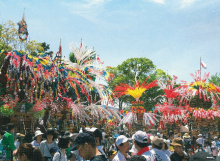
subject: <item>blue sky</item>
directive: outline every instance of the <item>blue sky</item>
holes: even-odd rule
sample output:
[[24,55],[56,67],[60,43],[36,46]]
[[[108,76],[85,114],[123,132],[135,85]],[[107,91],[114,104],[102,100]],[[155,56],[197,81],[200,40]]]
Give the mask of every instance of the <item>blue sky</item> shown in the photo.
[[220,71],[220,0],[68,0],[64,0],[60,1],[56,0],[46,0],[48,1],[38,0],[0,0],[0,24],[11,20],[16,23],[21,20],[24,8],[30,36],[30,39],[50,44],[51,50],[57,53],[60,39],[62,39],[62,45],[63,53],[67,58],[70,52],[69,46],[72,41],[75,45],[80,44],[81,38],[86,45],[95,49],[101,60],[105,62],[104,66],[117,66],[127,59],[134,57],[145,57],[150,59],[158,68],[163,70],[171,75],[176,75],[179,80],[194,81],[189,74],[199,69],[200,55],[207,66],[207,70],[201,70],[208,72],[212,75]]

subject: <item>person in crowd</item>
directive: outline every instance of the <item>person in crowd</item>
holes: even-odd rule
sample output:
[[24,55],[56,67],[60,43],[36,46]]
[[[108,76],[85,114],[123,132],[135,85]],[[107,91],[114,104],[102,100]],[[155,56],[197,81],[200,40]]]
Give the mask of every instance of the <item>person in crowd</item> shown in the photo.
[[14,140],[13,136],[14,130],[15,127],[13,123],[9,123],[8,125],[7,123],[7,127],[8,131],[6,132],[5,133],[2,139],[2,145],[4,150],[6,150],[6,157],[7,159],[12,161],[13,159],[13,155],[17,154],[16,153],[16,148],[14,144]]
[[106,134],[104,130],[104,128],[101,129],[102,135],[102,145],[105,146],[106,139],[105,138]]
[[133,142],[135,144],[133,144],[135,148],[136,148],[138,152],[137,151],[137,155],[143,155],[147,160],[148,161],[154,160],[153,159],[153,157],[150,151],[149,150],[148,143],[148,139],[149,139],[147,134],[145,134],[147,133],[142,131],[138,131],[132,136]]
[[191,149],[188,150],[189,156],[190,157],[194,154],[193,149],[189,148]]
[[150,150],[150,151],[153,156],[154,160],[157,160],[170,161],[170,158],[161,150],[163,145],[164,141],[161,137],[160,139],[158,136],[153,137],[153,136],[151,137],[152,143],[152,150]]
[[108,161],[112,161],[115,156],[117,152],[118,151],[111,150],[110,151],[109,150],[107,154],[108,158]]
[[26,136],[25,135],[18,133],[17,134],[16,139],[14,143],[17,150],[19,146],[23,141],[22,137]]
[[188,149],[192,148],[191,147],[191,142],[190,135],[187,133],[186,132],[183,136],[183,143],[185,152],[188,153]]
[[167,140],[163,139],[163,143],[162,150],[169,158],[171,154],[171,153],[168,149]]
[[0,133],[0,153],[2,154],[3,147],[2,144],[2,139],[5,132],[6,131],[1,130]]
[[195,153],[203,151],[200,146],[201,145],[197,144],[196,147]]
[[112,143],[113,139],[108,133],[106,136],[105,134],[106,143],[105,141],[105,145],[104,148],[105,146],[105,151],[109,151],[110,147]]
[[210,148],[209,141],[205,141],[204,151],[210,153],[208,154],[212,155],[211,146]]
[[27,128],[26,131],[27,132],[24,138],[23,142],[26,143],[31,143],[32,141],[32,135],[29,128]]
[[67,148],[69,148],[71,143],[70,140],[70,138],[68,137],[64,137],[66,136],[63,137],[59,139],[58,147],[60,148],[55,154],[53,158],[53,161],[67,161],[67,156],[65,152]]
[[41,142],[39,148],[40,149],[42,154],[45,159],[45,161],[50,161],[52,159],[52,155],[50,154],[50,150],[52,147],[56,147],[58,148],[57,144],[54,140],[54,131],[51,127],[50,129],[48,129],[46,133],[47,139]]
[[200,135],[199,133],[198,138],[196,141],[196,142],[199,146],[202,150],[204,146],[204,140],[201,133]]
[[129,161],[147,161],[147,159],[143,156],[139,155],[136,155],[132,156],[132,157],[127,160]]
[[127,152],[129,152],[130,146],[128,140],[128,138],[126,136],[122,135],[120,135],[116,140],[117,153],[115,157],[114,156],[113,161],[126,161],[129,156],[128,156]]
[[44,159],[42,155],[40,150],[37,147],[36,149],[29,143],[23,143],[25,144],[21,144],[18,149],[16,155],[17,160],[20,161],[44,161]]
[[79,155],[80,156],[84,159],[86,160],[95,161],[107,161],[107,160],[104,155],[97,155],[99,152],[96,147],[96,142],[95,138],[91,133],[83,132],[81,133],[79,133],[79,134],[75,140],[75,142],[71,150],[72,151],[73,151],[77,150]]
[[34,141],[31,142],[32,146],[37,147],[35,148],[39,148],[41,141],[43,133],[39,130],[35,131],[35,134]]
[[102,143],[102,134],[101,130],[97,129],[99,128],[94,127],[92,128],[87,130],[87,131],[92,133],[94,136],[96,140],[96,144],[97,148],[101,154],[106,156],[104,150],[104,148],[101,143]]
[[65,131],[63,129],[60,133],[60,138],[64,136],[65,135]]
[[135,145],[133,144],[131,149],[129,151],[131,155],[132,156],[137,155],[138,151],[135,147]]
[[50,150],[50,152],[52,156],[52,158],[53,158],[55,154],[55,153],[60,149],[56,147],[52,147]]
[[216,147],[218,149],[220,146],[220,142],[219,144],[218,137],[216,136],[214,136],[214,142],[213,140],[212,145]]
[[189,157],[185,151],[183,151],[182,143],[182,139],[178,137],[178,138],[173,139],[173,142],[170,144],[172,145],[174,149],[174,153],[172,155],[171,153],[170,160],[173,161],[182,161],[182,159],[184,159],[188,161],[189,159]]
[[119,135],[117,134],[114,135],[114,141],[113,139],[112,144],[109,149],[109,150],[113,150],[117,151],[116,142],[116,140]]

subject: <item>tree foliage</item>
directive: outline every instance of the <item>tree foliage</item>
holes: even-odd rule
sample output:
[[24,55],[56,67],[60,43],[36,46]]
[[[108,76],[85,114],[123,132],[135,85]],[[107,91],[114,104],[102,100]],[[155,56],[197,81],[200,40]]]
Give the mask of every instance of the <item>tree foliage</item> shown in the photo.
[[220,73],[216,73],[215,75],[212,75],[210,79],[208,79],[209,82],[214,84],[218,86],[220,86]]
[[35,40],[29,40],[26,45],[26,46],[25,50],[30,54],[34,56],[36,56],[38,52],[44,52],[44,48],[43,48],[41,43],[39,43]]
[[[112,73],[115,76],[112,81],[108,83],[109,88],[114,89],[115,85],[119,85],[121,83],[125,83],[134,86],[135,82],[135,76],[137,81],[139,78],[141,83],[149,76],[149,78],[147,82],[149,83],[155,80],[156,79],[166,79],[166,74],[163,70],[159,69],[156,69],[156,67],[150,59],[146,58],[130,58],[123,62],[122,64],[115,67],[108,68],[108,71]],[[156,104],[162,100],[159,96],[155,101],[154,98],[155,98],[159,95],[160,95],[164,94],[162,90],[159,90],[159,87],[154,87],[152,88],[147,90],[140,98],[140,100],[144,101],[146,103],[144,105],[146,110],[148,111],[153,109],[155,105]],[[117,100],[114,102],[118,102],[119,108],[122,109],[123,102],[124,103],[130,103],[135,100],[133,97],[129,96],[126,95],[121,97]]]

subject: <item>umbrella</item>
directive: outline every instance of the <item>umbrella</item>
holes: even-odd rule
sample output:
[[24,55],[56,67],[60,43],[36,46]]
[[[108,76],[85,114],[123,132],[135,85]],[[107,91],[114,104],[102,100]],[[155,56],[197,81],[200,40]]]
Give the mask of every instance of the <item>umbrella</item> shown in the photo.
[[215,160],[214,157],[209,154],[210,153],[204,152],[198,152],[194,154],[190,157],[189,161],[204,161]]

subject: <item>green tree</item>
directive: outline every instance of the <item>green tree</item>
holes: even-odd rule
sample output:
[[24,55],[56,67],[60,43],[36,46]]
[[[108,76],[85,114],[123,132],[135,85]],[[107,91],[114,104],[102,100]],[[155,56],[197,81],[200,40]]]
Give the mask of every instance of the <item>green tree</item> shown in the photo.
[[44,53],[48,55],[52,58],[53,52],[54,51],[47,51],[50,49],[50,45],[48,44],[45,43],[47,42],[43,42],[42,44],[41,42],[41,46],[43,49]]
[[9,51],[13,50],[14,48],[15,50],[19,41],[18,36],[18,32],[16,28],[15,29],[15,25],[10,19],[9,21],[2,25],[1,33],[0,37],[0,41],[2,45],[1,46],[5,49]]
[[29,40],[26,45],[25,50],[30,54],[33,56],[36,56],[38,52],[44,52],[44,48],[42,47],[42,43],[39,43],[35,40]]
[[[121,83],[125,83],[134,86],[135,82],[135,76],[137,81],[139,78],[141,83],[149,76],[150,77],[147,82],[149,83],[155,80],[156,79],[166,79],[166,73],[164,72],[160,69],[156,69],[156,67],[150,59],[146,58],[130,58],[123,62],[122,64],[115,67],[108,68],[108,71],[112,73],[115,76],[111,82],[108,82],[108,86],[113,90],[115,87],[115,85],[119,85]],[[154,87],[144,92],[140,98],[140,100],[144,101],[145,103],[144,105],[146,110],[148,111],[153,109],[155,105],[156,104],[161,101],[161,97],[159,97],[155,100],[152,100],[159,95],[160,95],[164,94],[162,90],[159,90],[159,87]],[[124,103],[128,104],[135,100],[132,96],[128,96],[127,95],[120,97],[114,101],[118,104],[120,110],[121,110]]]
[[220,87],[220,73],[216,73],[215,75],[212,75],[210,79],[208,79],[209,82],[214,84]]

